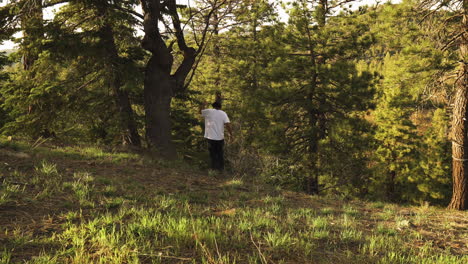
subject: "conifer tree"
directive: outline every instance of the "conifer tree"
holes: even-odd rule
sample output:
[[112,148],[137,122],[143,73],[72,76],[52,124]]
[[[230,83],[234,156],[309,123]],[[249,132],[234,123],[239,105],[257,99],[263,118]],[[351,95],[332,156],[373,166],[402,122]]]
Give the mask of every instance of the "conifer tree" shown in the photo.
[[384,80],[381,85],[381,94],[375,113],[375,121],[378,128],[375,136],[378,141],[376,155],[380,161],[385,166],[384,170],[377,172],[385,175],[383,181],[386,188],[386,195],[389,199],[394,200],[401,197],[403,190],[408,188],[408,178],[415,169],[415,165],[413,161],[417,160],[416,153],[418,143],[417,138],[416,127],[413,123],[410,118],[413,113],[413,105],[409,87],[412,83],[411,77],[408,74],[408,68],[402,66],[399,54],[392,56],[388,53],[384,61],[384,67],[382,73]]
[[[7,114],[1,106],[0,109],[0,130],[1,130],[7,121],[8,116]],[[0,69],[2,69],[9,64],[9,61],[7,57],[4,53],[5,52],[0,52]],[[0,86],[7,81],[8,77],[8,74],[2,71],[0,71]],[[0,106],[4,104],[3,103],[5,99],[3,96],[4,95],[0,93]]]
[[441,108],[437,108],[433,113],[431,121],[431,125],[427,130],[424,136],[424,145],[422,157],[419,165],[421,166],[422,172],[410,177],[409,180],[417,184],[417,189],[422,195],[418,196],[417,199],[437,203],[447,202],[450,198],[451,190],[451,177],[448,171],[451,171],[450,143],[447,136],[449,129],[449,119],[445,109]]
[[21,22],[21,27],[23,30],[23,36],[21,44],[22,56],[22,62],[24,70],[30,70],[34,63],[37,58],[40,51],[39,44],[43,37],[43,21],[42,0],[32,0],[28,1],[24,1],[20,2],[19,7],[21,10],[20,18]]
[[451,27],[445,25],[441,28],[451,30],[446,34],[448,37],[443,49],[456,48],[458,52],[459,60],[457,70],[455,85],[455,94],[453,100],[453,107],[450,138],[452,142],[452,167],[453,189],[452,198],[447,208],[460,210],[464,210],[468,209],[468,133],[467,129],[468,125],[468,62],[468,33],[466,29],[468,26],[468,0],[451,0],[447,1],[429,0],[422,0],[420,6],[426,14],[426,18],[443,11],[451,13],[450,17],[444,21],[444,24],[455,20],[457,24],[454,31]]
[[[121,122],[115,122],[126,143],[139,145],[140,141],[127,91],[122,88],[138,75],[135,69],[135,47],[128,48],[128,44],[138,46],[138,42],[133,35],[136,22],[132,15],[131,9],[136,1],[120,1],[116,2],[100,1],[71,1],[45,1],[43,8],[61,2],[68,2],[57,13],[53,21],[47,21],[46,25],[41,27],[42,33],[46,32],[46,36],[33,43],[26,38],[23,42],[31,43],[25,50],[37,51],[36,59],[40,61],[37,67],[31,67],[33,59],[27,59],[30,71],[35,73],[32,80],[26,83],[24,76],[18,73],[16,78],[23,79],[10,83],[10,89],[6,86],[4,91],[10,98],[6,102],[5,107],[9,109],[18,122],[32,128],[33,134],[37,136],[43,131],[47,131],[64,116],[64,112],[76,111],[83,114],[89,109],[90,113],[94,113],[96,117],[88,122],[94,125],[102,120],[109,120],[115,111]],[[108,121],[102,121],[108,123],[100,129],[102,135],[107,134],[106,130],[114,130]],[[64,87],[63,83],[71,86],[82,87],[75,91]],[[107,105],[100,110],[93,111],[93,105]],[[33,31],[28,27],[24,28],[19,27],[25,32]],[[89,104],[86,108],[81,107],[82,102]],[[95,97],[98,91],[103,91],[101,95]],[[105,94],[109,88],[111,97]],[[30,101],[29,106],[24,107],[24,103]],[[31,91],[29,97],[25,87]],[[114,98],[114,105],[108,98]],[[120,38],[117,44],[116,35]],[[85,96],[84,91],[90,92]],[[50,135],[50,131],[43,135]],[[122,53],[127,54],[123,58]]]
[[377,107],[372,116],[377,129],[375,136],[378,144],[375,157],[379,160],[376,164],[374,175],[375,190],[386,189],[385,196],[394,200],[419,201],[428,197],[422,186],[427,186],[428,170],[422,170],[421,165],[431,161],[433,157],[428,157],[423,153],[434,153],[431,144],[425,144],[424,136],[431,128],[427,120],[431,120],[435,101],[442,100],[439,96],[426,97],[427,84],[436,72],[449,66],[451,59],[447,54],[437,49],[437,35],[433,33],[433,23],[422,22],[421,18],[415,7],[415,2],[410,0],[399,4],[392,4],[388,3],[375,8],[375,22],[371,27],[377,42],[365,53],[372,61],[371,66],[380,74],[382,79],[378,86]]
[[[277,15],[274,10],[274,5],[264,0],[251,0],[247,1],[236,1],[218,12],[220,19],[228,15],[229,19],[221,20],[217,27],[219,32],[214,32],[211,40],[207,45],[190,87],[199,94],[196,98],[213,102],[218,92],[222,92],[223,102],[223,107],[233,121],[235,132],[234,142],[230,141],[227,150],[227,162],[230,162],[230,168],[236,173],[252,172],[259,168],[261,159],[258,155],[259,152],[265,152],[267,147],[274,148],[275,138],[270,136],[271,132],[271,124],[265,114],[271,110],[264,95],[269,85],[271,74],[271,65],[275,63],[282,45],[277,32],[281,27],[277,20]],[[200,134],[199,130],[194,132]]]
[[286,135],[301,156],[296,165],[303,164],[304,168],[304,188],[308,193],[315,194],[320,193],[321,185],[318,180],[324,173],[322,164],[327,162],[328,157],[324,160],[321,156],[323,143],[327,141],[334,123],[342,119],[346,120],[355,111],[367,109],[370,103],[372,75],[366,72],[357,71],[355,63],[352,59],[358,57],[359,51],[371,43],[371,39],[366,34],[366,26],[357,20],[345,19],[341,20],[335,8],[343,3],[331,1],[296,1],[290,12],[290,32],[288,38],[288,43],[292,48],[287,63],[291,71],[287,75],[289,80],[283,84],[292,87],[288,101],[289,109],[294,115],[290,116],[291,122],[286,131]]

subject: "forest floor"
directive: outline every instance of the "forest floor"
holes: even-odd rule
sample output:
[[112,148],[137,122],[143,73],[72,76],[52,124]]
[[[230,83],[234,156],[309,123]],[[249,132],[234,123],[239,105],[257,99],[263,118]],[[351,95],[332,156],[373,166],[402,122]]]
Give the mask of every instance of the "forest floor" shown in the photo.
[[337,197],[317,197],[280,189],[253,178],[237,178],[232,175],[219,175],[193,167],[181,161],[166,162],[133,152],[106,151],[96,147],[31,146],[2,139],[0,143],[0,263],[252,263],[468,263],[468,212],[453,211],[430,206],[403,206],[389,203],[348,200]]

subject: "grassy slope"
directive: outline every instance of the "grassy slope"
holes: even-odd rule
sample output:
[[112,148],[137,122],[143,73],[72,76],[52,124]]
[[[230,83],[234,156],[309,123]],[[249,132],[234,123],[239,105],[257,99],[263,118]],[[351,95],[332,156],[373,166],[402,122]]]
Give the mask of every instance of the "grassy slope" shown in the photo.
[[313,197],[277,189],[250,179],[216,178],[182,163],[164,163],[130,153],[109,153],[96,148],[33,148],[0,140],[0,263],[245,263],[468,263],[468,213],[429,207],[403,207],[391,204],[344,201],[337,198]]

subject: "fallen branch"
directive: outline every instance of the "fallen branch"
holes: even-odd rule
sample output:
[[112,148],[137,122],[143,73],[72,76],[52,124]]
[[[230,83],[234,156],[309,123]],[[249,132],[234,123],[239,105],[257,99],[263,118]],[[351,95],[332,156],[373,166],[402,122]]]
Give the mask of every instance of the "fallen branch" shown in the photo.
[[250,233],[250,238],[252,242],[256,248],[261,258],[261,260],[262,264],[268,264],[268,260],[267,262],[266,258],[261,251],[260,247],[256,244],[254,240],[251,231]]

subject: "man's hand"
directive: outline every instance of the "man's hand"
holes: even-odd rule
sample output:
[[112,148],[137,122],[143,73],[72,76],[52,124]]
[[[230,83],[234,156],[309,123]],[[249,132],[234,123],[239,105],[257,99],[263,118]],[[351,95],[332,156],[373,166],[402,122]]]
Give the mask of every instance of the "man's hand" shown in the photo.
[[232,129],[231,123],[225,123],[229,136],[229,137],[232,141],[233,138]]
[[206,101],[202,101],[199,105],[199,112],[200,114],[202,110],[205,109],[206,109],[207,102]]

